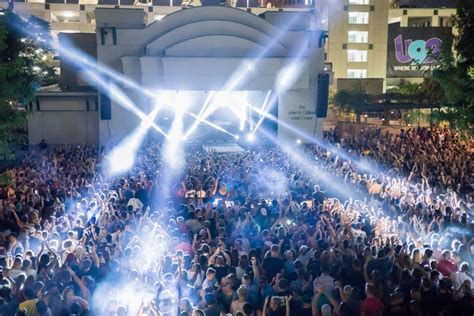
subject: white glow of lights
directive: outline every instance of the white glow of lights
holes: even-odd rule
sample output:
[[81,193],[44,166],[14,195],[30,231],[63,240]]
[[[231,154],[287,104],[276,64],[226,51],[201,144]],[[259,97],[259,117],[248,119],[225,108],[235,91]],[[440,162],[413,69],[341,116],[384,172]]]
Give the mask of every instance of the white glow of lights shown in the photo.
[[128,171],[134,166],[138,150],[142,143],[147,132],[158,113],[160,109],[157,105],[153,110],[140,124],[134,131],[117,145],[107,157],[109,162],[108,169],[109,175],[117,175]]

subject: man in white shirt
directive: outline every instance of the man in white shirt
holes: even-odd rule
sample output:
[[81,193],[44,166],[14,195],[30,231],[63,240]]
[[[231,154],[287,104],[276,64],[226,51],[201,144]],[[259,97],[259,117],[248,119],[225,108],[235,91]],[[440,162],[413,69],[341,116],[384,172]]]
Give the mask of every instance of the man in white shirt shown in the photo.
[[19,275],[23,273],[23,270],[21,269],[22,265],[22,260],[20,257],[16,257],[14,260],[13,266],[12,267],[9,271],[9,274],[12,279],[16,279]]
[[143,204],[138,198],[131,198],[128,203],[127,206],[127,207],[130,206],[133,208],[133,212],[135,212],[142,209],[144,205]]
[[317,277],[314,281],[313,283],[314,293],[317,293],[317,289],[320,284],[323,285],[324,288],[327,292],[332,294],[333,290],[335,289],[334,280],[329,274],[329,266],[327,265],[323,265],[322,268],[322,272],[321,276]]
[[305,245],[302,245],[299,250],[299,255],[296,260],[301,261],[305,267],[307,266],[310,260],[314,255],[314,252]]
[[459,271],[455,273],[451,274],[451,282],[452,280],[454,290],[456,290],[462,285],[465,280],[469,280],[471,285],[471,289],[474,289],[474,286],[472,278],[468,275],[469,269],[469,264],[466,262],[462,262],[464,263],[461,263]]

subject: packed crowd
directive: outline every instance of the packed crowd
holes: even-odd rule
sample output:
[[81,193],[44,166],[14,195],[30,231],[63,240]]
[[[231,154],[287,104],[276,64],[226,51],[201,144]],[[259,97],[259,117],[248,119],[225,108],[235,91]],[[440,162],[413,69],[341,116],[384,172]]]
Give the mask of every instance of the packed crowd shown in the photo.
[[105,151],[99,147],[60,147],[33,152],[16,168],[8,171],[11,182],[0,187],[0,315],[152,315],[217,316],[228,314],[243,316],[342,315],[474,315],[472,268],[474,262],[473,187],[474,157],[451,130],[412,129],[397,135],[385,134],[376,130],[364,131],[357,137],[330,132],[324,145],[284,150],[277,148],[250,148],[247,152],[222,154],[198,152],[186,154],[186,167],[178,181],[170,181],[157,144],[150,144],[139,151],[134,168],[124,175],[111,177],[104,171],[108,163]]

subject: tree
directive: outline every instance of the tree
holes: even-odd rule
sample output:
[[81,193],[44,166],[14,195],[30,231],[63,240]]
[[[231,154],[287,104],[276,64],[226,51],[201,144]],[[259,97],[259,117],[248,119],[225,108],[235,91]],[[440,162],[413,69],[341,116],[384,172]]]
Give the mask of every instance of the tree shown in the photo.
[[405,96],[416,96],[420,94],[421,93],[420,91],[421,85],[417,83],[413,83],[408,81],[402,81],[399,85],[395,87],[388,90],[387,89],[387,93],[397,94]]
[[474,63],[474,6],[470,0],[460,0],[458,6],[456,15],[452,17],[453,26],[457,29],[457,34],[449,41],[444,46],[440,54],[436,56],[438,64],[437,68],[431,73],[431,78],[438,83],[442,90],[444,98],[443,103],[444,107],[434,113],[433,118],[439,121],[447,121],[453,127],[474,135],[474,79],[473,75]]
[[7,160],[13,158],[10,143],[26,144],[27,140],[26,134],[27,128],[26,109],[28,104],[33,100],[35,93],[40,86],[54,84],[57,80],[53,68],[48,65],[52,55],[48,46],[52,40],[50,35],[48,23],[38,18],[32,16],[27,19],[23,18],[6,9],[0,17],[0,160]]
[[417,126],[420,126],[420,121],[424,121],[425,120],[427,116],[424,112],[419,109],[412,109],[408,111],[407,110],[406,116],[405,114],[404,120],[406,124],[417,124]]
[[356,119],[357,123],[360,123],[360,116],[362,112],[362,107],[366,104],[370,97],[369,94],[364,91],[359,85],[355,85],[352,89],[342,89],[337,91],[333,99],[333,103],[345,111],[353,111],[356,115]]
[[440,84],[435,80],[431,77],[426,77],[420,85],[419,90],[421,94],[427,101],[432,102],[441,103],[439,102],[445,100],[445,96],[444,91]]

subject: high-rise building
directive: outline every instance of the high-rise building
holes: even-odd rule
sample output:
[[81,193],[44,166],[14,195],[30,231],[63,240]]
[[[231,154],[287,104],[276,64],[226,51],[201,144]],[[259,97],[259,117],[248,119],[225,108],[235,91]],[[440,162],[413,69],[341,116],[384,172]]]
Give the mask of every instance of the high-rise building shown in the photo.
[[[428,53],[437,51],[445,38],[452,33],[451,16],[456,13],[456,1],[442,0],[421,1],[355,0],[336,0],[324,2],[327,9],[327,29],[329,34],[326,50],[328,67],[334,72],[333,87],[337,89],[339,79],[379,79],[383,84],[383,88],[398,84],[400,80],[421,81],[423,76],[423,71],[429,68],[430,61]],[[410,51],[415,48],[423,51],[418,55]],[[407,46],[407,41],[416,42],[412,48]],[[397,53],[406,57],[397,59]],[[417,58],[411,58],[414,54]]]
[[332,1],[328,5],[328,30],[327,55],[327,62],[331,64],[334,75],[334,83],[337,84],[337,79],[342,78],[385,78],[385,69],[383,66],[386,62],[387,33],[388,7],[389,5],[387,0],[338,0]]

